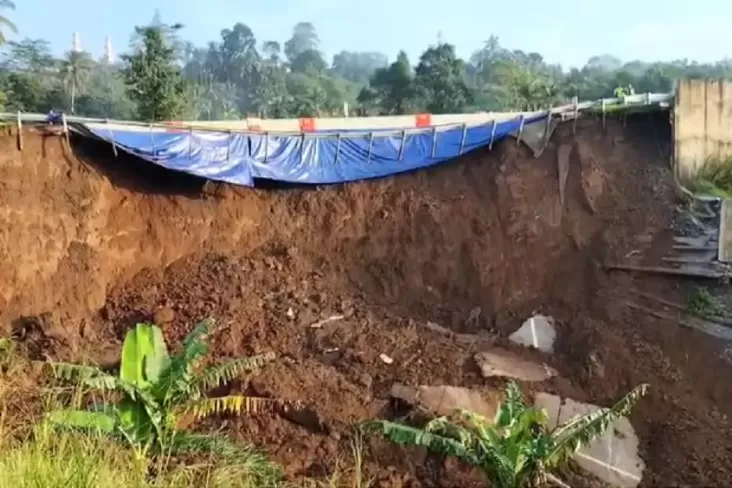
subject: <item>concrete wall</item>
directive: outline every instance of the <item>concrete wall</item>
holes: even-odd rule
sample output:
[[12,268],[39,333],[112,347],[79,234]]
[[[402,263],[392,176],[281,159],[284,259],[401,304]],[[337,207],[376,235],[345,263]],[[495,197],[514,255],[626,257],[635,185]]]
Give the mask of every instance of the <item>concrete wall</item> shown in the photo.
[[687,80],[679,81],[674,108],[674,164],[677,177],[684,184],[693,179],[702,165],[706,163],[732,156],[732,82],[720,80]]

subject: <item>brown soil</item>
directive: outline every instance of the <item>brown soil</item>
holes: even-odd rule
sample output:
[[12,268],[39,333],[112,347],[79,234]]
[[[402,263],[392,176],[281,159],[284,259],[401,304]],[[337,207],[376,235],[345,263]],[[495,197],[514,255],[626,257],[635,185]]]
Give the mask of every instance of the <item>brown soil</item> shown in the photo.
[[[137,321],[157,319],[174,345],[198,319],[211,315],[225,327],[212,341],[216,357],[274,350],[282,359],[235,390],[305,402],[310,408],[301,414],[226,421],[232,433],[266,448],[293,479],[331,472],[338,458],[349,458],[351,425],[367,418],[400,415],[388,399],[392,383],[470,386],[490,394],[502,383],[482,379],[472,357],[476,350],[423,327],[429,320],[460,332],[485,334],[487,340],[548,362],[561,376],[534,388],[597,403],[610,403],[639,382],[650,382],[653,391],[632,416],[647,467],[642,486],[724,486],[732,483],[732,434],[727,413],[732,405],[732,390],[719,341],[625,308],[635,288],[678,299],[682,287],[671,282],[602,271],[600,262],[619,259],[637,248],[641,236],[652,235],[663,246],[674,210],[674,190],[663,152],[670,136],[663,117],[630,118],[627,129],[612,121],[604,132],[596,121],[583,121],[574,136],[569,125],[560,127],[544,154],[536,160],[512,140],[433,169],[381,180],[312,189],[290,188],[248,189],[209,184],[121,155],[115,159],[110,146],[77,140],[72,154],[60,138],[25,133],[23,151],[17,151],[15,135],[0,138],[0,294],[0,318],[26,339],[30,355],[77,359],[88,355],[103,363],[114,363],[124,332]],[[377,479],[377,486],[473,486],[479,482],[474,473],[415,451],[368,439],[365,470]],[[536,310],[558,320],[557,353],[551,357],[509,346],[505,338]],[[557,157],[569,153],[569,172],[561,199]],[[336,314],[345,316],[316,330],[309,325]],[[589,486],[589,479],[574,476],[573,487]],[[391,365],[380,360],[381,353],[394,359]]]

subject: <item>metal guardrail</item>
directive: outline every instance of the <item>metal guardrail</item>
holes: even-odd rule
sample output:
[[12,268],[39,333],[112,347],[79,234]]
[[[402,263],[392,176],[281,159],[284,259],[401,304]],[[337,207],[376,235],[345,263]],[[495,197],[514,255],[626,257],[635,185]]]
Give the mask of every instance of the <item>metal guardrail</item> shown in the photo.
[[[472,123],[454,123],[424,127],[396,129],[348,130],[341,133],[331,129],[326,133],[294,131],[230,130],[223,130],[219,128],[175,124],[168,122],[145,122],[83,117],[61,114],[60,118],[66,132],[69,125],[79,124],[84,125],[102,125],[105,129],[112,130],[111,126],[136,127],[144,128],[152,132],[173,130],[180,131],[246,133],[277,136],[298,136],[311,138],[330,137],[346,138],[357,137],[392,137],[445,131],[459,128],[466,129],[472,127],[496,125],[498,118]],[[603,114],[609,107],[620,107],[645,106],[657,104],[663,107],[668,106],[673,99],[673,94],[644,93],[618,98],[607,98],[584,102],[578,102],[533,112],[517,112],[514,118],[503,118],[502,123],[514,120],[520,121],[523,127],[523,119],[544,116],[577,116],[580,112],[593,108],[599,108]],[[11,112],[0,113],[0,120],[9,121],[16,121],[19,127],[24,123],[49,123],[52,115],[46,114]],[[490,117],[491,113],[485,114]]]

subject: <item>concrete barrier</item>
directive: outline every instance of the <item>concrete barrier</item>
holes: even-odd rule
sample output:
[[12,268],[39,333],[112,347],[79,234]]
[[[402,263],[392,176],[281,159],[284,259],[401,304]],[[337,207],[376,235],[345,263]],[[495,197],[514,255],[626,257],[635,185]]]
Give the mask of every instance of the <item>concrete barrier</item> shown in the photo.
[[176,125],[189,126],[200,128],[239,131],[253,130],[267,132],[311,132],[316,131],[359,130],[366,131],[374,129],[408,129],[433,126],[467,124],[468,126],[485,124],[493,120],[501,122],[518,118],[522,115],[529,116],[534,112],[491,112],[489,113],[461,114],[418,114],[414,115],[328,118],[274,119],[249,118],[238,121],[194,121],[176,122]]
[[674,166],[677,177],[681,183],[688,183],[694,179],[701,167],[732,156],[732,83],[724,80],[698,80],[686,79],[679,82],[674,105]]

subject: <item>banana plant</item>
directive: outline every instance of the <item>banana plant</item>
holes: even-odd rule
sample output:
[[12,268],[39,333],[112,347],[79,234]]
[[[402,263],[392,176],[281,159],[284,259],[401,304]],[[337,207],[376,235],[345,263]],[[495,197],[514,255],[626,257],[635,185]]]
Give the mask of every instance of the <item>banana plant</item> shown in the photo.
[[79,387],[100,392],[118,392],[119,401],[93,406],[86,410],[59,410],[48,413],[47,418],[54,425],[97,431],[124,439],[131,445],[140,459],[145,458],[152,450],[163,452],[204,450],[235,457],[244,453],[250,461],[253,452],[230,444],[220,437],[191,434],[178,427],[182,418],[199,420],[218,413],[253,413],[282,404],[276,400],[237,395],[210,398],[205,395],[209,390],[225,384],[241,374],[258,368],[276,359],[273,353],[230,360],[204,368],[199,367],[207,352],[206,338],[215,324],[212,318],[200,322],[184,340],[181,349],[177,354],[169,355],[161,329],[153,324],[139,323],[127,333],[123,344],[119,376],[111,375],[95,367],[66,363],[48,363],[57,378],[76,383]]
[[577,416],[553,429],[549,429],[547,411],[541,408],[527,407],[523,402],[520,390],[514,382],[507,386],[505,398],[492,421],[482,416],[466,410],[456,410],[453,415],[436,418],[420,429],[397,423],[380,420],[367,422],[361,426],[365,431],[383,435],[394,443],[419,446],[438,454],[455,457],[467,464],[477,467],[485,473],[492,487],[501,488],[523,488],[541,486],[550,483],[564,487],[568,486],[551,473],[565,464],[571,455],[605,432],[615,420],[628,414],[639,399],[647,393],[648,385],[643,384],[636,387],[611,408],[601,408],[582,416]]

